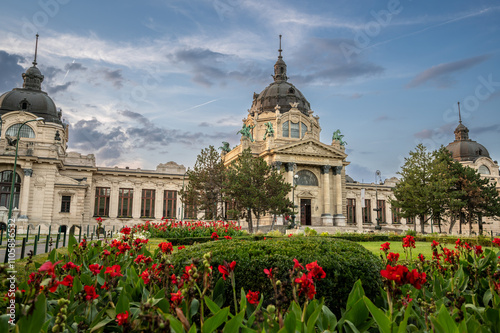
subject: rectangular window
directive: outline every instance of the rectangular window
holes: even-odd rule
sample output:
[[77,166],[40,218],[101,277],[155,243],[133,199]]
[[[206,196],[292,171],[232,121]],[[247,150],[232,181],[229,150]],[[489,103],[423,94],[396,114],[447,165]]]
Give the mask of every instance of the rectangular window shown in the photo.
[[64,213],[69,213],[70,211],[71,196],[62,196],[61,205],[61,212]]
[[141,211],[141,217],[154,217],[155,205],[155,190],[145,189],[142,190]]
[[176,217],[176,211],[177,195],[177,191],[165,190],[164,193],[164,198],[163,217],[164,217],[168,219],[171,219]]
[[301,137],[305,137],[304,136],[307,131],[307,125],[305,123],[301,123]]
[[292,123],[291,121],[290,132],[290,136],[293,138],[300,138],[300,134],[299,129],[300,131],[299,124],[300,123]]
[[124,188],[120,188],[119,191],[118,213],[118,217],[131,217],[132,215],[133,192],[133,189]]
[[397,208],[393,208],[393,214],[392,223],[395,224],[400,224],[401,222],[400,209],[399,207]]
[[347,199],[347,223],[352,223],[352,224],[356,223],[356,203],[355,199]]
[[95,204],[94,216],[105,217],[109,217],[109,209],[110,195],[111,189],[108,187],[97,187],[96,189]]
[[235,210],[237,209],[237,206],[235,201],[233,200],[229,202],[225,202],[225,218],[231,220],[237,219],[237,214]]
[[378,210],[377,211],[377,218],[378,218],[380,223],[387,223],[386,216],[386,204],[385,200],[378,200],[377,203],[377,209],[380,209]]
[[414,224],[415,222],[415,217],[411,217],[407,218],[407,224]]
[[371,200],[369,199],[365,199],[365,207],[362,208],[362,217],[363,223],[372,223],[371,218]]

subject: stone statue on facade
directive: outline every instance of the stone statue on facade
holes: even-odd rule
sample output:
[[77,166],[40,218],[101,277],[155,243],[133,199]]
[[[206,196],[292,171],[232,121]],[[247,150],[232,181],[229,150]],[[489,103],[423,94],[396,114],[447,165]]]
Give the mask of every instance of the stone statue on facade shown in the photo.
[[250,139],[251,142],[254,142],[253,135],[252,137],[251,130],[256,126],[254,125],[248,126],[245,124],[243,124],[242,129],[237,132],[237,134],[242,134],[242,136],[247,138]]
[[333,133],[332,137],[332,141],[338,141],[341,146],[346,146],[347,144],[347,142],[343,141],[343,139],[344,135],[342,135],[340,129],[338,129]]
[[222,152],[226,153],[230,152],[231,149],[230,148],[229,143],[224,141],[223,143],[222,141],[222,146],[218,148],[222,150]]
[[266,140],[267,137],[274,137],[274,131],[272,123],[269,121],[265,123],[266,128],[266,132],[265,132],[263,140]]

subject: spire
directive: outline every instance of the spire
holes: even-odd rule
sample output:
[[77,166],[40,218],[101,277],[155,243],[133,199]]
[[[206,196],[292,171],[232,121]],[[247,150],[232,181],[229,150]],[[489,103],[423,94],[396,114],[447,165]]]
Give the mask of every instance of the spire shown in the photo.
[[279,35],[279,46],[278,53],[279,51],[278,59],[274,66],[274,75],[273,77],[275,82],[278,81],[287,81],[286,70],[286,64],[283,59],[282,55],[282,51],[281,42],[282,35]]
[[460,141],[469,140],[468,133],[469,132],[468,128],[464,125],[462,124],[460,106],[460,102],[458,102],[457,105],[458,105],[459,119],[459,124],[455,130],[454,132],[455,136],[455,141]]
[[22,75],[24,81],[23,86],[23,88],[27,89],[36,90],[41,90],[41,84],[44,78],[39,69],[36,67],[37,63],[36,59],[37,57],[38,39],[39,35],[37,33],[36,36],[36,40],[34,60],[32,63],[34,65],[31,67],[24,73]]
[[36,40],[35,51],[34,60],[32,64],[36,67],[37,63],[36,60],[37,56],[37,52],[38,42],[39,35],[37,32],[36,36]]

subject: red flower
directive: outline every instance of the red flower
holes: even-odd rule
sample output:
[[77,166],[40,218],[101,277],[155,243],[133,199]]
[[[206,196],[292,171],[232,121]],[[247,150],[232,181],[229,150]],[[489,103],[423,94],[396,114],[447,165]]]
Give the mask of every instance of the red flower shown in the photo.
[[219,238],[218,234],[215,232],[213,232],[211,236],[211,240],[212,239],[218,240]]
[[98,223],[102,223],[103,221],[104,220],[100,217],[97,217],[96,220]]
[[478,245],[474,246],[474,251],[476,256],[480,256],[483,252],[482,247],[483,246]]
[[233,238],[230,236],[225,236],[223,237],[227,240],[231,240]]
[[386,279],[395,281],[398,285],[402,285],[405,283],[404,278],[405,278],[405,274],[408,272],[408,268],[406,266],[398,265],[395,267],[390,266],[392,265],[387,265],[386,269],[385,270],[381,270],[381,275],[386,278]]
[[49,261],[45,262],[39,269],[38,271],[41,272],[47,272],[48,275],[50,275],[55,278],[55,271],[54,273],[55,267],[63,260],[60,260],[53,264]]
[[403,247],[406,248],[410,247],[415,248],[415,240],[413,236],[409,235],[408,235],[404,238],[403,239]]
[[261,293],[257,292],[259,291],[253,292],[249,290],[249,291],[246,296],[247,299],[249,303],[254,305],[259,303],[259,294]]
[[176,276],[174,275],[176,274],[172,274],[170,277],[170,280],[172,284],[177,284],[178,281]]
[[131,228],[129,227],[123,227],[120,232],[125,235],[127,235],[131,233]]
[[234,268],[237,262],[233,261],[229,264],[225,261],[224,260],[224,265],[219,265],[218,268],[219,272],[223,275],[223,279],[226,280],[226,275],[230,275],[230,273],[234,271]]
[[119,265],[114,265],[110,267],[106,267],[105,274],[110,274],[110,275],[112,278],[118,276],[123,276],[123,274],[121,274],[121,266]]
[[390,243],[388,242],[381,244],[381,246],[380,250],[384,251],[385,252],[389,250],[390,250]]
[[63,280],[58,283],[67,287],[72,287],[73,285],[73,280],[74,280],[73,276],[69,275],[66,275]]
[[179,250],[185,249],[185,247],[186,246],[182,245],[178,247],[178,251]]
[[142,262],[146,264],[147,264],[153,261],[151,257],[147,257],[141,254],[142,255],[138,255],[134,261],[135,262],[138,264],[140,264]]
[[96,264],[92,264],[88,266],[90,267],[89,268],[93,275],[98,275],[102,269],[103,267],[102,265]]
[[393,264],[395,264],[398,260],[400,255],[398,254],[400,253],[394,253],[390,252],[387,256],[387,260]]
[[273,279],[273,277],[272,268],[268,269],[264,269],[264,273],[269,277],[267,278]]
[[172,253],[173,249],[173,246],[171,242],[163,242],[159,244],[159,247],[163,253],[167,253],[168,254]]
[[148,284],[150,281],[150,275],[147,269],[141,274],[141,276],[142,280],[143,278],[144,284]]
[[313,299],[316,292],[314,284],[310,274],[305,274],[304,272],[301,278],[296,278],[294,282],[300,284],[299,295],[303,294],[301,293],[307,294],[308,299]]
[[125,313],[121,313],[116,315],[116,321],[120,327],[121,326],[122,326],[127,322],[129,315],[128,311],[125,311]]
[[425,256],[424,258],[423,254],[419,254],[419,256],[418,257],[421,262],[424,262],[425,260]]
[[299,262],[296,258],[293,259],[294,263],[294,267],[293,268],[294,270],[299,268],[303,270],[304,270],[304,268]]
[[426,273],[420,273],[415,269],[412,270],[412,271],[408,273],[406,277],[407,281],[407,283],[411,284],[417,289],[421,289],[421,287],[426,281]]
[[121,243],[118,247],[119,253],[122,254],[131,249],[131,248],[128,243],[122,242],[124,243]]
[[96,291],[94,286],[89,286],[85,285],[84,288],[84,290],[86,294],[85,299],[86,297],[86,300],[90,301],[99,297],[100,296],[96,294]]
[[439,244],[440,243],[434,240],[433,241],[431,245],[432,249],[434,250]]
[[316,261],[306,265],[306,268],[309,272],[311,277],[315,279],[322,279],[326,277],[326,274],[322,268],[317,263],[317,261]]
[[500,238],[496,238],[492,241],[493,243],[494,244],[500,247]]
[[64,270],[76,269],[79,273],[81,266],[78,266],[72,262],[69,262],[65,264],[62,267],[63,271]]
[[110,252],[108,250],[104,250],[103,253],[104,256],[106,256],[110,255]]
[[171,293],[171,300],[174,305],[176,305],[180,304],[183,298],[181,291],[179,291],[175,293]]

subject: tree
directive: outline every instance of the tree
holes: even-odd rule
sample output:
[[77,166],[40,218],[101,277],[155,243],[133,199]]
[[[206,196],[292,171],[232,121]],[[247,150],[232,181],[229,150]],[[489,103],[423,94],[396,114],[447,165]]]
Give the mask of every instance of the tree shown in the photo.
[[213,146],[209,146],[201,151],[197,158],[194,168],[186,173],[188,183],[184,190],[180,191],[184,204],[193,204],[197,209],[205,211],[205,219],[216,219],[220,216],[218,208],[222,205],[218,205],[222,202],[222,189],[224,182],[224,166],[220,155]]
[[[449,192],[456,180],[450,170],[450,165],[452,161],[447,150],[443,147],[436,151],[429,153],[424,145],[419,144],[414,151],[410,151],[410,157],[405,158],[405,162],[398,174],[402,176],[401,180],[393,189],[395,200],[391,200],[391,205],[395,208],[400,208],[402,216],[406,218],[415,217],[419,217],[421,228],[421,232],[424,233],[424,224],[431,219],[439,218],[445,213],[447,208],[455,203],[456,197]],[[416,220],[414,227],[416,232]]]
[[253,225],[252,214],[257,218],[257,230],[260,218],[267,213],[280,214],[290,209],[293,203],[286,197],[291,189],[291,185],[285,181],[281,173],[270,166],[260,157],[253,157],[250,149],[246,149],[239,158],[228,167],[226,175],[226,182],[224,190],[226,200],[236,202],[236,209],[238,209],[241,217],[245,217],[248,223],[249,231],[253,233]]

